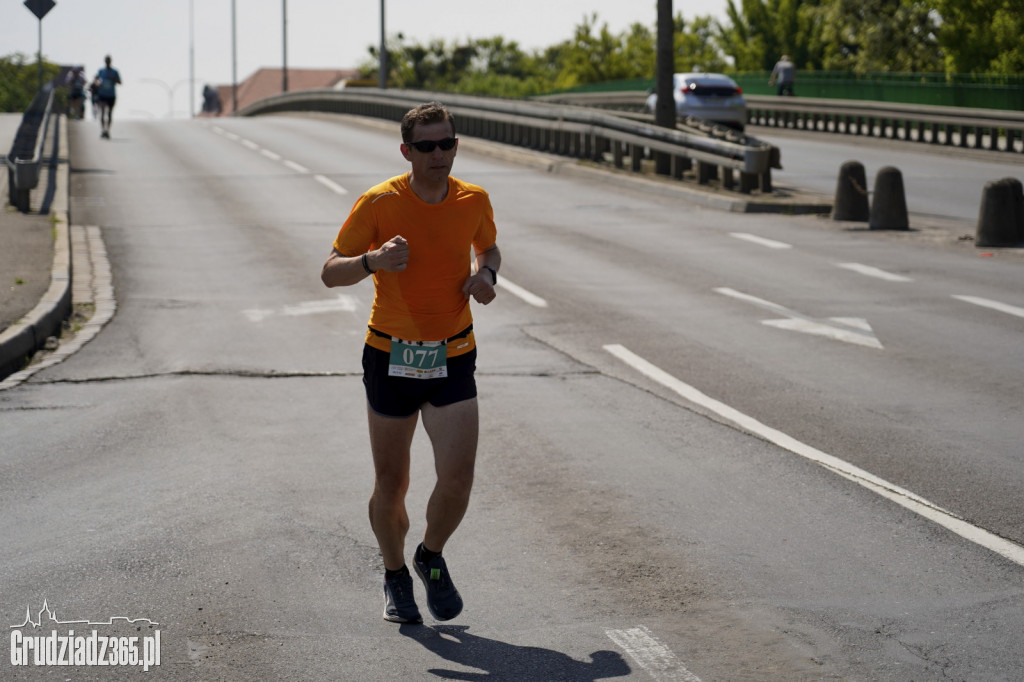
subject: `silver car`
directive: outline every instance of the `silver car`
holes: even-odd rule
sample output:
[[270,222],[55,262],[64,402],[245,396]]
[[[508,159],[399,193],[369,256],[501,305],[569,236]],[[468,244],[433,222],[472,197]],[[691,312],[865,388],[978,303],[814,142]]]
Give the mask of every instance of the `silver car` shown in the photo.
[[[740,87],[730,77],[717,73],[678,73],[673,75],[673,91],[678,117],[692,116],[728,126],[743,132],[747,117],[746,103]],[[657,92],[651,92],[646,100],[645,109],[648,113],[654,112],[657,100]]]

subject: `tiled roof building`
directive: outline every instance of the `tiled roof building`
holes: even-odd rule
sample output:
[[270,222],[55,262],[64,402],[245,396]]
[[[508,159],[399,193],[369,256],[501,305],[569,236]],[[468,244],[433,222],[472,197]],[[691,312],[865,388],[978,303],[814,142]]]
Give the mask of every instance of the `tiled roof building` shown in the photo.
[[[288,68],[288,92],[313,89],[340,88],[348,81],[358,79],[360,74],[356,69],[302,69]],[[239,109],[271,95],[282,93],[282,68],[261,68],[237,85],[237,104]],[[221,115],[229,115],[234,112],[232,86],[229,84],[216,86],[220,98],[221,108]],[[201,114],[207,116],[216,114]]]

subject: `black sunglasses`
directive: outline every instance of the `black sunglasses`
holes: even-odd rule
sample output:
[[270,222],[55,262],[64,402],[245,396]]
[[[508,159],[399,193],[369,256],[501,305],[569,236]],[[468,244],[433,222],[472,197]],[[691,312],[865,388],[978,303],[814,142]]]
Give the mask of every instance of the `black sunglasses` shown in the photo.
[[415,142],[409,142],[408,145],[423,153],[429,153],[434,151],[438,147],[444,151],[448,151],[455,147],[458,138],[452,137],[439,140],[423,140]]

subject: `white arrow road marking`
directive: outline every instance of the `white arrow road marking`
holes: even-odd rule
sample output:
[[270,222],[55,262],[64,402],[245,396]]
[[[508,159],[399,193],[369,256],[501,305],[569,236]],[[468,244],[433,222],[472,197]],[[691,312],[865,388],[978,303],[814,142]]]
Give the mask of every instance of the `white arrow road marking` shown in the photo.
[[604,349],[645,376],[668,388],[690,402],[709,410],[743,430],[813,462],[898,504],[910,511],[930,520],[968,540],[1003,556],[1019,565],[1024,566],[1024,547],[1004,539],[968,522],[948,511],[908,490],[895,485],[847,462],[804,443],[745,414],[705,394],[698,389],[678,379],[619,344],[608,344]]
[[337,298],[333,299],[301,302],[293,305],[285,305],[279,310],[260,308],[246,309],[241,312],[252,322],[261,322],[270,317],[278,314],[288,316],[300,316],[316,314],[342,312],[352,312],[357,310],[356,297],[344,294],[338,294]]
[[732,232],[731,236],[770,248],[775,249],[789,249],[793,247],[789,244],[773,240],[747,233]]
[[284,315],[297,316],[333,312],[351,312],[356,310],[356,299],[352,296],[344,294],[338,294],[337,298],[324,300],[302,302],[296,305],[286,306],[281,310]]
[[856,272],[863,275],[894,282],[913,282],[911,278],[882,270],[878,268],[857,263],[836,263],[835,266]]
[[1024,308],[1018,307],[988,299],[970,296],[960,295],[953,295],[952,297],[959,300],[1020,317],[1024,317]]
[[764,325],[821,336],[858,345],[879,349],[884,347],[875,336],[868,322],[861,318],[832,317],[827,322],[814,319],[791,310],[783,306],[728,288],[715,288],[716,292],[741,300],[786,316],[786,319],[761,321]]
[[626,653],[655,680],[661,682],[700,682],[700,678],[688,671],[669,648],[654,637],[646,626],[641,626],[624,630],[606,630],[607,636]]

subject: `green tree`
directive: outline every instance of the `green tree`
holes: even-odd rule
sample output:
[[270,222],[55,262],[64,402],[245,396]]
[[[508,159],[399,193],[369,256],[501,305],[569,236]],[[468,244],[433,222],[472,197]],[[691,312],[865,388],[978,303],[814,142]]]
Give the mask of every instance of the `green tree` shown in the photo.
[[[720,46],[719,36],[722,28],[711,16],[697,16],[687,25],[680,14],[674,18],[674,39],[676,72],[687,72],[693,70],[711,72],[721,72],[729,69],[729,63]],[[653,63],[646,75],[651,75],[655,73]]]
[[817,68],[819,61],[812,48],[815,42],[813,38],[818,28],[818,20],[815,11],[820,3],[816,0],[801,2],[797,0],[741,0],[741,6],[737,7],[734,0],[728,0],[726,10],[728,23],[721,27],[718,36],[721,48],[733,58],[736,71],[760,71],[771,70],[781,55],[788,54],[800,68]]
[[821,65],[824,69],[858,72],[933,72],[942,69],[941,53],[936,36],[935,14],[929,4],[915,0],[833,0],[822,5],[818,10],[820,37]]
[[[0,58],[0,113],[25,112],[38,90],[39,80],[38,62],[32,57],[31,61],[24,54],[17,53]],[[57,76],[60,71],[60,67],[43,59],[43,72],[44,82],[48,82]]]
[[[575,29],[573,38],[559,46],[558,57],[559,70],[553,86],[557,89],[569,89],[586,84],[617,80],[635,77],[636,69],[635,55],[627,55],[624,49],[624,41],[609,30],[607,23],[597,28],[597,13],[587,16]],[[653,62],[653,42],[651,58]]]
[[985,72],[1009,75],[1024,73],[1024,47],[1020,38],[1024,33],[1024,0],[933,0],[933,5],[939,16],[937,32],[938,42],[943,52],[945,70],[949,73],[970,73]]

